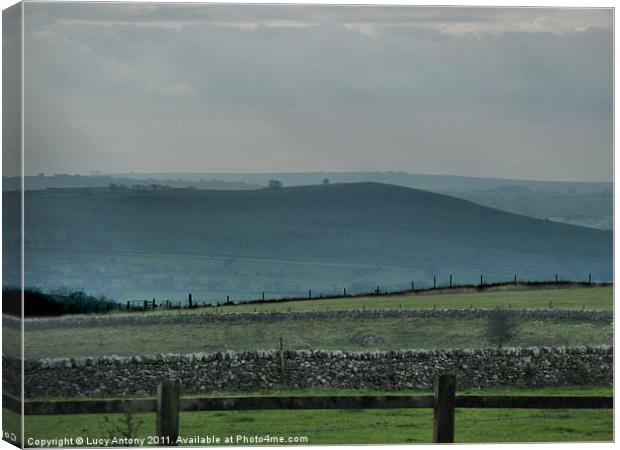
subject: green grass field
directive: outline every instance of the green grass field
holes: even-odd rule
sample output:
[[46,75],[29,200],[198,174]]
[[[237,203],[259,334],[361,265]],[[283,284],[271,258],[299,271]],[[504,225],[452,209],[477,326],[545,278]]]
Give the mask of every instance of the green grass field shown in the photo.
[[[316,311],[356,309],[391,309],[400,307],[410,309],[432,309],[433,307],[454,309],[475,308],[485,309],[510,306],[516,309],[549,308],[550,301],[553,308],[564,309],[613,310],[613,286],[578,287],[567,285],[541,287],[522,285],[506,285],[481,291],[474,289],[460,289],[428,291],[398,295],[355,297],[337,297],[337,298],[242,304],[223,307],[200,307],[190,310],[183,310],[184,313],[277,311],[281,312],[300,311]],[[144,314],[177,314],[178,310],[154,310]]]
[[[345,321],[330,319],[290,319],[273,322],[242,321],[188,326],[177,324],[162,326],[126,326],[28,331],[25,335],[25,351],[27,359],[110,355],[134,355],[160,353],[182,353],[277,348],[279,337],[283,337],[287,349],[318,349],[359,351],[368,350],[389,350],[409,348],[470,348],[495,346],[485,335],[486,319],[437,319],[405,318]],[[333,310],[349,308],[431,308],[435,305],[439,308],[494,308],[498,306],[517,308],[549,308],[549,301],[554,308],[580,308],[611,310],[613,302],[612,287],[583,287],[535,289],[525,289],[517,287],[481,292],[426,294],[378,297],[342,298],[252,305],[241,305],[216,309],[222,312],[265,310],[290,311]],[[512,340],[504,343],[508,346],[540,346],[613,344],[613,324],[604,321],[554,320],[525,320],[519,322]],[[6,355],[18,354],[19,333],[5,326],[3,333]],[[197,312],[215,312],[216,308],[197,308],[192,310],[174,311],[161,311],[133,314],[193,314]]]
[[[269,434],[273,436],[294,437],[307,437],[307,444],[373,444],[428,443],[432,438],[432,409],[393,409],[389,410],[354,410],[202,412],[181,413],[180,433],[183,437],[204,436],[218,436],[224,441],[227,436],[245,435],[249,436]],[[540,442],[563,441],[611,441],[613,437],[613,410],[505,410],[457,409],[455,442]],[[103,415],[41,416],[26,416],[26,437],[39,438],[90,436],[99,438],[112,436],[114,426],[124,429],[120,424],[123,415]],[[553,388],[523,390],[508,388],[460,391],[459,394],[512,395],[612,395],[611,388],[579,387],[557,387]],[[136,414],[134,418],[140,424],[134,436],[144,438],[155,433],[154,414]],[[18,419],[16,414],[3,410],[4,430],[10,430]],[[311,391],[296,392],[296,394],[343,394],[343,391]],[[288,395],[292,392],[280,391],[269,394]],[[365,392],[348,392],[352,394],[369,394]],[[414,394],[427,394],[430,392],[417,392]]]
[[[292,319],[269,322],[239,321],[230,323],[212,323],[197,325],[169,324],[165,326],[123,326],[69,329],[55,329],[26,332],[25,345],[27,358],[98,356],[114,354],[119,355],[134,355],[164,353],[182,353],[276,348],[281,336],[287,349],[318,349],[359,351],[366,350],[387,350],[411,348],[470,348],[493,347],[496,342],[490,342],[485,333],[486,319],[450,319],[407,318],[403,319],[369,319],[350,321],[331,319],[316,320]],[[592,322],[569,320],[548,320],[544,321],[526,320],[519,322],[512,340],[505,342],[505,346],[529,346],[588,345],[611,344],[613,340],[613,327],[611,323],[602,321]],[[5,336],[18,332],[5,330]]]

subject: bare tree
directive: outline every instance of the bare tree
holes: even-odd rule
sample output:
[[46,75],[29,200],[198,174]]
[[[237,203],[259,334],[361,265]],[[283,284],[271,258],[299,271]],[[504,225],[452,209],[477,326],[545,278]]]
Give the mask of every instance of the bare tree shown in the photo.
[[486,335],[490,342],[497,342],[499,348],[501,348],[504,343],[510,341],[514,336],[517,324],[508,311],[500,309],[496,309],[490,312],[486,330]]

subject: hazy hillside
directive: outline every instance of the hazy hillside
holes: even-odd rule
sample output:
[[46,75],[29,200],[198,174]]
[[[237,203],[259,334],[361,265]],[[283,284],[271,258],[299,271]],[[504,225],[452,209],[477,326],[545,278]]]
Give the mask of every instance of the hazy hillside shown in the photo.
[[554,221],[595,228],[609,230],[613,229],[613,190],[604,190],[588,192],[580,192],[570,188],[554,191],[534,191],[522,186],[505,186],[499,188],[469,192],[440,191],[440,192],[466,199],[482,205],[507,211],[538,218],[547,218]]
[[334,183],[379,182],[441,193],[473,201],[481,205],[536,218],[548,218],[555,221],[608,230],[613,229],[613,183],[604,182],[545,181],[420,174],[390,171],[384,172],[317,172],[295,173],[210,173],[127,174],[133,177],[148,177],[154,179],[173,178],[192,183],[200,178],[207,179],[217,178],[231,183],[242,182],[265,187],[269,179],[281,180],[285,186],[294,186],[320,184],[325,178]]
[[[87,176],[66,174],[27,176],[24,181],[27,190],[36,190],[50,188],[78,188],[107,187],[111,185],[122,185],[127,188],[149,190],[164,186],[180,188],[189,187],[200,189],[258,189],[267,186],[269,179],[278,179],[286,186],[322,184],[326,178],[332,183],[371,182],[385,183],[446,194],[505,211],[537,218],[548,218],[554,221],[609,230],[613,228],[613,184],[604,182],[558,182],[415,174],[403,172],[317,172],[295,173],[137,173]],[[21,181],[18,177],[3,177],[3,190],[20,189]]]
[[[191,190],[143,191],[101,189],[81,190],[30,191],[26,193],[27,284],[52,288],[63,283],[118,296],[150,292],[226,292],[239,296],[264,291],[286,294],[302,292],[311,287],[325,291],[347,287],[360,290],[378,284],[387,287],[405,286],[411,278],[427,284],[434,274],[444,278],[453,272],[459,282],[474,282],[482,271],[490,279],[510,278],[515,272],[527,279],[549,279],[555,272],[566,278],[585,278],[590,271],[597,280],[612,279],[612,233],[509,214],[455,198],[414,189],[375,183],[355,183],[241,191],[209,191]],[[13,193],[4,192],[5,200]]]
[[522,186],[535,191],[562,191],[571,188],[584,193],[612,189],[612,183],[605,182],[548,181],[492,178],[450,175],[434,175],[392,171],[376,172],[337,172],[322,171],[318,172],[294,172],[236,173],[180,172],[111,174],[110,176],[137,179],[178,179],[190,182],[202,179],[216,179],[233,183],[242,182],[256,185],[265,186],[270,179],[277,179],[281,181],[287,186],[294,186],[320,184],[327,177],[333,183],[377,182],[434,191],[443,190],[450,191],[471,192],[494,189],[504,186]]

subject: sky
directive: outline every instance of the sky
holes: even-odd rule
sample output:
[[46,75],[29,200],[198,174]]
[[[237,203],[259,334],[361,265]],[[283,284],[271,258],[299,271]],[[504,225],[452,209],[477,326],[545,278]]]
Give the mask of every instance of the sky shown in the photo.
[[470,8],[360,6],[25,3],[25,139],[25,174],[50,173],[199,171],[204,172],[369,171],[401,170],[407,172],[542,180],[611,181],[613,168],[613,114],[612,9]]

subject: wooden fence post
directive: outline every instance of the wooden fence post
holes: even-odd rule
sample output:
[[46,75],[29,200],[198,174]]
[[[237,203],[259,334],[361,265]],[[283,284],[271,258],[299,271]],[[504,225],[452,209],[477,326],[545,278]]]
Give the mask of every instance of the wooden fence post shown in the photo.
[[450,274],[449,281],[449,286],[451,289],[452,285],[452,274]]
[[433,443],[454,443],[455,410],[455,393],[456,381],[454,375],[441,375],[435,380],[434,401],[434,416],[433,439]]
[[157,390],[156,423],[156,436],[161,437],[160,446],[176,446],[179,433],[180,388],[180,379],[174,380],[165,380],[159,383]]
[[588,279],[589,284],[592,284],[592,278],[591,274],[589,274]]
[[286,386],[285,364],[284,352],[283,339],[281,336],[279,339],[279,343],[280,349],[279,354],[281,378],[281,382],[282,386]]
[[433,279],[433,289],[437,288],[436,287],[436,276],[434,276]]

